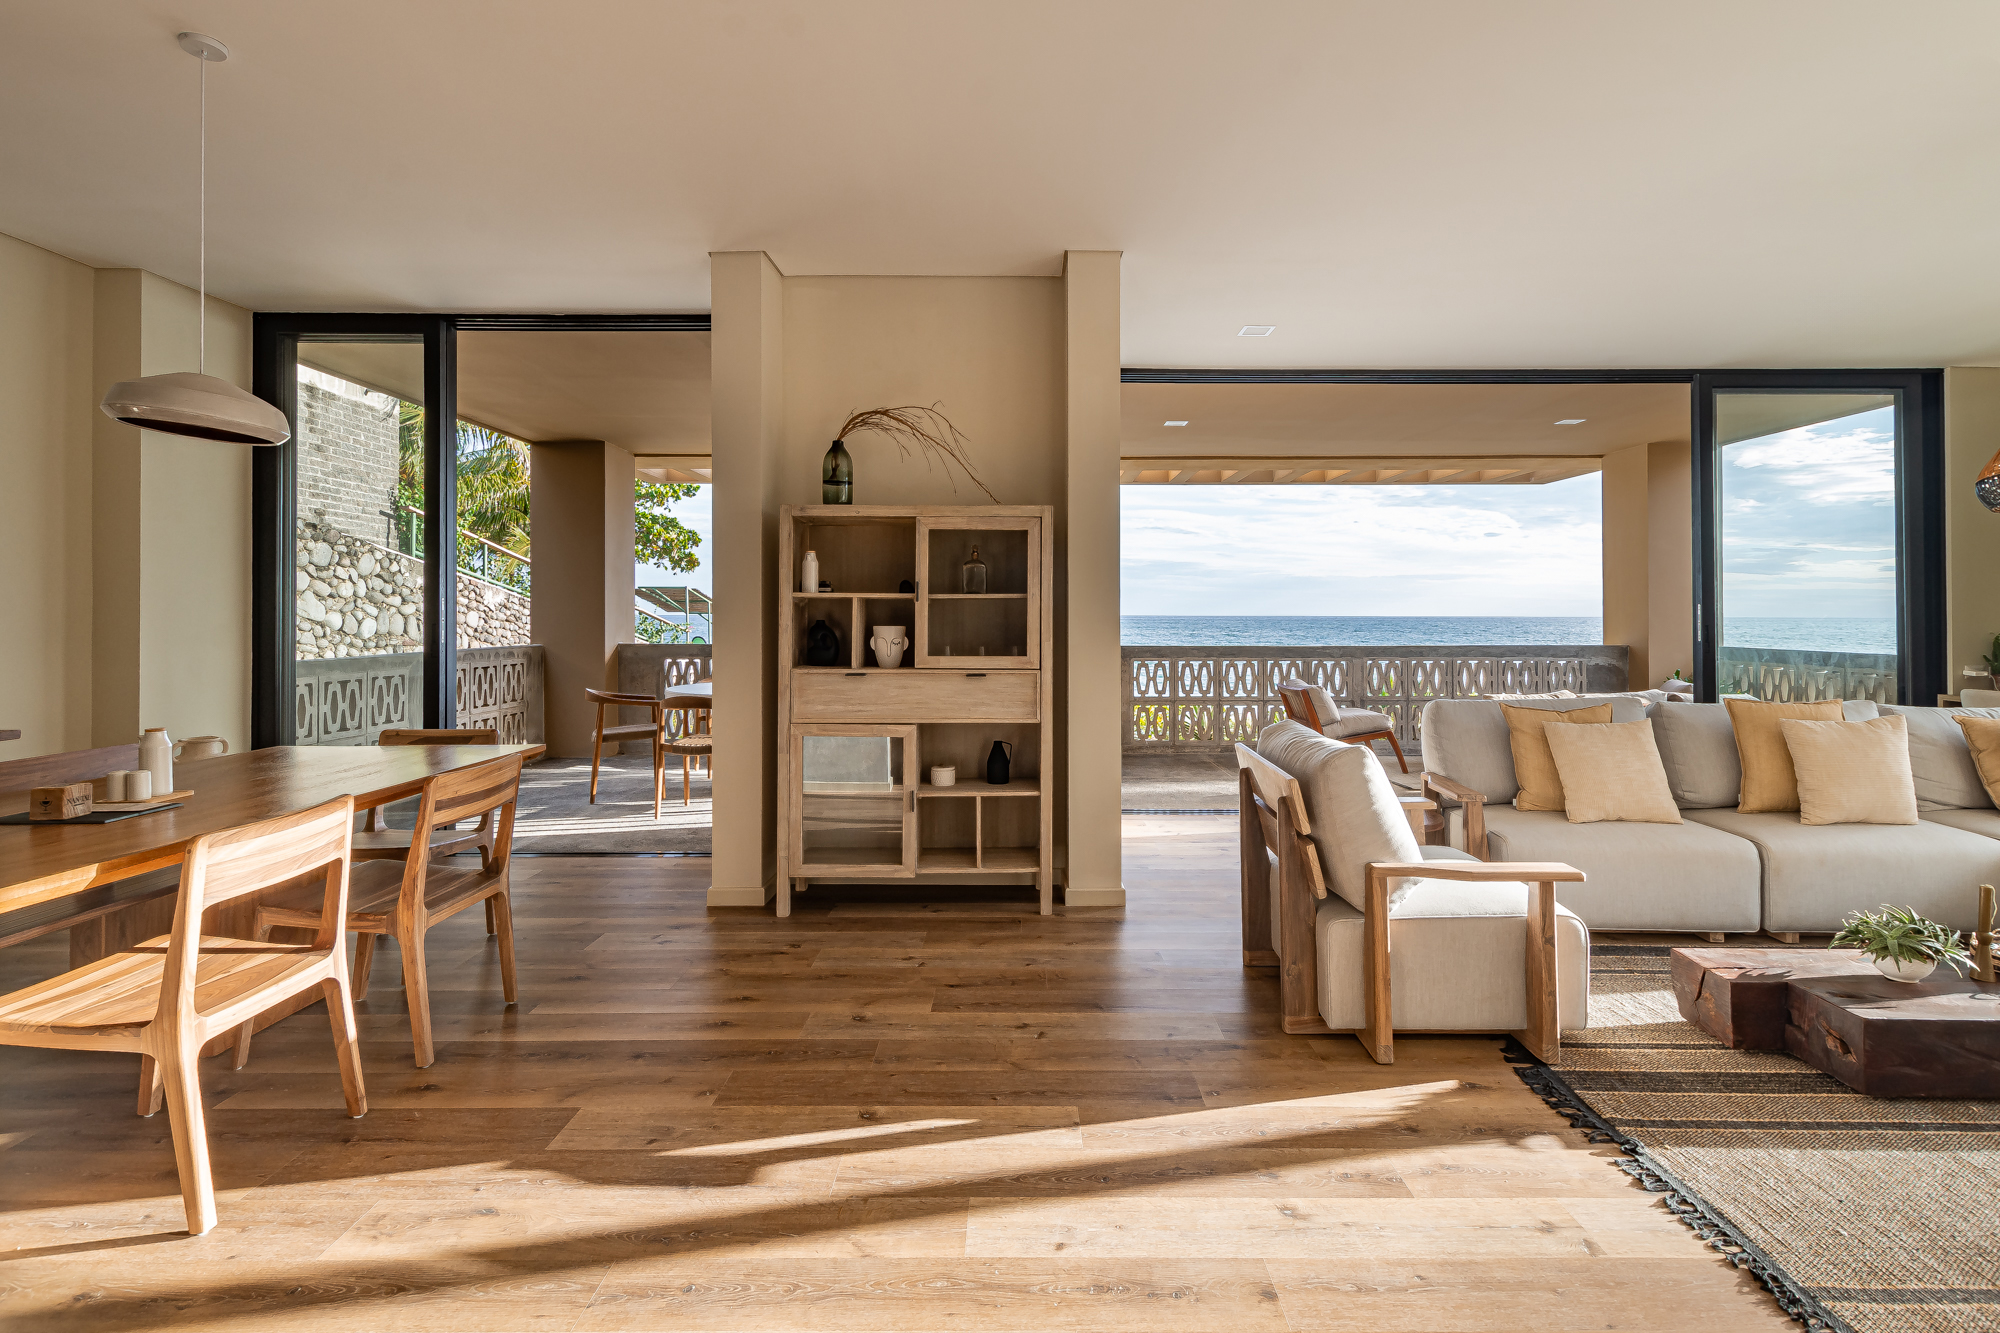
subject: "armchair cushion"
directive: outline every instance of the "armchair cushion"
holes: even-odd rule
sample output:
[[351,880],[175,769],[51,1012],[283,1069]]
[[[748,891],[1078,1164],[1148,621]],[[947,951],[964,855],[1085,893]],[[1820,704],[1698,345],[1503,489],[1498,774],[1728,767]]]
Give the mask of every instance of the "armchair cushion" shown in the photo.
[[[1397,1030],[1514,1031],[1526,1026],[1525,964],[1527,884],[1514,882],[1474,883],[1423,879],[1406,881],[1406,891],[1391,909],[1391,1021]],[[1318,905],[1315,923],[1320,1016],[1335,1031],[1360,1030],[1365,1024],[1363,984],[1363,912],[1331,895]],[[1587,928],[1572,911],[1556,906],[1558,1023],[1563,1029],[1587,1026],[1589,937]]]
[[[1311,834],[1332,892],[1359,908],[1366,903],[1366,865],[1371,862],[1409,862],[1421,860],[1421,849],[1390,782],[1370,750],[1320,736],[1300,723],[1284,720],[1261,731],[1257,753],[1298,780],[1311,826]],[[1403,880],[1390,886],[1391,904],[1401,899]]]
[[1337,721],[1328,723],[1323,729],[1323,734],[1336,739],[1394,730],[1394,720],[1387,715],[1379,712],[1357,709],[1347,709],[1341,711]]

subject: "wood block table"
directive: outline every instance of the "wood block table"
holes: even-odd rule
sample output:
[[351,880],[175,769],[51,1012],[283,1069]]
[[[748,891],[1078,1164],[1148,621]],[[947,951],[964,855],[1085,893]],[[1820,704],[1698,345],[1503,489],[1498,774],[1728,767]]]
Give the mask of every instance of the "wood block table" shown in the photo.
[[1881,975],[1859,951],[1732,949],[1676,949],[1671,956],[1675,993],[1683,1016],[1710,1035],[1738,1049],[1783,1050],[1867,1095],[1886,1097],[2000,1097],[2000,985],[1957,979],[1948,969],[1921,983],[1899,982]]

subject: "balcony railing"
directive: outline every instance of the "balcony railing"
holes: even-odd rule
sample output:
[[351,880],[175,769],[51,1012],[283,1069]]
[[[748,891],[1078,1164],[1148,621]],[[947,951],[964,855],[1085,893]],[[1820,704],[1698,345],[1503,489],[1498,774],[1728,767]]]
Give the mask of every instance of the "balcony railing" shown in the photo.
[[1285,716],[1276,687],[1294,677],[1324,687],[1339,705],[1387,713],[1404,748],[1420,751],[1421,708],[1428,700],[1570,689],[1579,692],[1625,689],[1627,649],[1620,645],[1318,647],[1236,646],[1123,646],[1123,749],[1128,753],[1226,750],[1239,741],[1253,742],[1262,727]]
[[1896,703],[1898,692],[1898,657],[1894,654],[1834,652],[1724,646],[1717,650],[1718,695],[1740,694],[1777,702],[1808,702],[1833,699],[1871,700],[1878,703]]

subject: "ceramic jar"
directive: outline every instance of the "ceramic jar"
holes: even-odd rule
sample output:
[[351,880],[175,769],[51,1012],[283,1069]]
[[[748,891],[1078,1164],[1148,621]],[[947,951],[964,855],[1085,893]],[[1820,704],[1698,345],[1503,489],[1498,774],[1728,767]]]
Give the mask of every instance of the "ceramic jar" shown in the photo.
[[874,651],[877,666],[885,668],[899,668],[908,644],[905,627],[892,625],[871,626],[870,648]]

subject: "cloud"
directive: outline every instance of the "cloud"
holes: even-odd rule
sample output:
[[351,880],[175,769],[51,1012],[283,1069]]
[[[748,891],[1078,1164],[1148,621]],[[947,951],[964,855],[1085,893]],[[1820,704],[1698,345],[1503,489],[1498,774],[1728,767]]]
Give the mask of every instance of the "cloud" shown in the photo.
[[[1894,438],[1891,432],[1864,425],[1836,433],[1809,426],[1723,448],[1725,495],[1732,489],[1729,475],[1732,470],[1761,471],[1781,486],[1804,493],[1806,499],[1817,504],[1854,504],[1887,505],[1893,501],[1895,482]],[[1746,496],[1736,502],[1755,508],[1763,502]]]

